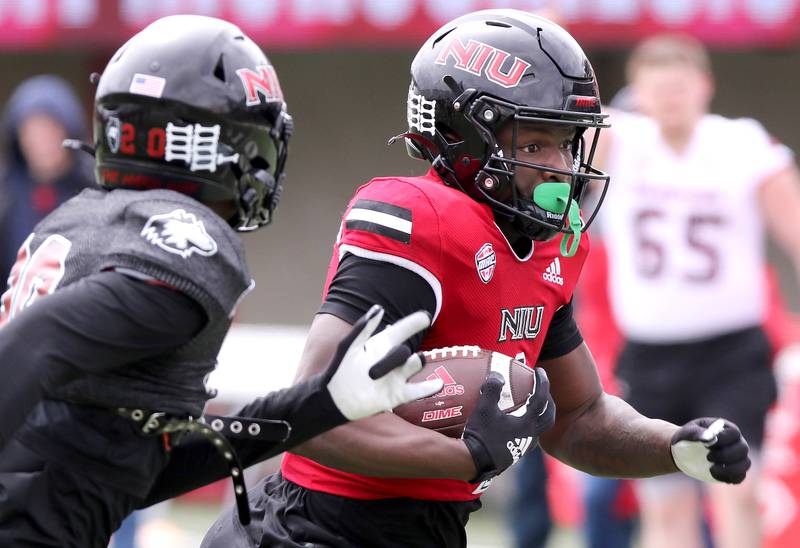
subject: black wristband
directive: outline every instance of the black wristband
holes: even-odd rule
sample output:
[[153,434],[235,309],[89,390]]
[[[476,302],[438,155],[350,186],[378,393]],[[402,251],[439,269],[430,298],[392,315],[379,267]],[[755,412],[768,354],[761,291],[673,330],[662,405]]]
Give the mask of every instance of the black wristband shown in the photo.
[[327,387],[328,379],[324,372],[313,376],[293,388],[300,391],[300,386],[307,385],[295,407],[295,411],[290,422],[292,426],[292,432],[286,445],[290,447],[308,440],[318,434],[348,422],[342,413],[336,406]]

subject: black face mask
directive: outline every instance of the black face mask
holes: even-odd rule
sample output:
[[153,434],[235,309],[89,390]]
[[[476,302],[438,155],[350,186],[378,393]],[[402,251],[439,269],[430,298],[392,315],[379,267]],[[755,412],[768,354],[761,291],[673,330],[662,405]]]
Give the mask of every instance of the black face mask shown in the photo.
[[[577,251],[582,233],[594,219],[597,207],[586,223],[582,218],[579,204],[588,181],[595,180],[603,183],[603,195],[607,186],[608,176],[592,167],[589,162],[584,162],[582,128],[573,140],[572,152],[573,160],[571,169],[561,169],[520,160],[515,157],[517,131],[516,127],[512,139],[510,156],[503,155],[492,134],[494,151],[476,178],[475,186],[480,196],[500,215],[507,219],[515,230],[532,240],[547,241],[562,233],[561,252],[564,257],[572,257]],[[549,181],[538,184],[529,195],[523,195],[514,183],[517,167],[560,175],[561,181]],[[516,124],[528,118],[518,117],[511,122]],[[510,189],[501,194],[503,188]],[[540,118],[535,122],[542,123]],[[596,134],[592,149],[596,142]]]

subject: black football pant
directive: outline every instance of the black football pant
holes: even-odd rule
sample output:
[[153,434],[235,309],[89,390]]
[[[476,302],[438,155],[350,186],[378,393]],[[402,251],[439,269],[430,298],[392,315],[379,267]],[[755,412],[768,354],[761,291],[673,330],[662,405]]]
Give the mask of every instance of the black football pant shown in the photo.
[[777,394],[776,381],[771,368],[769,342],[760,326],[741,330],[698,341],[668,344],[655,344],[627,341],[618,359],[617,372],[625,400],[646,417],[668,420],[679,426],[696,417],[723,417],[737,424],[751,448],[760,448],[764,439],[765,417]]
[[461,548],[466,546],[465,526],[471,512],[480,509],[480,500],[465,502],[439,502],[402,498],[375,500],[358,500],[310,490],[283,479],[280,474],[273,474],[250,490],[251,524],[245,528],[240,524],[234,509],[229,510],[218,519],[206,535],[201,548],[279,547],[328,548]]

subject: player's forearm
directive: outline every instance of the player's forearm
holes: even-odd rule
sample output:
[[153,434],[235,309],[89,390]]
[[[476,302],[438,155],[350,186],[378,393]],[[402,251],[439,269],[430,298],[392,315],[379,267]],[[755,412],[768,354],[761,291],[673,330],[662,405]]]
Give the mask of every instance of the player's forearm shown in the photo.
[[[291,426],[290,437],[282,442],[263,442],[244,438],[233,438],[229,439],[241,463],[245,468],[279,454],[295,445],[332,428],[345,423],[346,419],[335,406],[320,377],[316,376],[305,382],[271,393],[265,397],[260,397],[233,414],[242,417],[272,420],[285,420]],[[196,435],[173,448],[169,462],[144,504],[146,506],[180,495],[228,476],[228,468],[215,447],[204,437]]]
[[391,414],[383,414],[339,427],[295,448],[293,452],[312,459],[324,465],[348,472],[371,476],[413,478],[438,478],[457,479],[467,481],[475,477],[476,471],[471,455],[462,440],[448,437],[426,429],[414,426]]
[[[472,479],[476,474],[475,464],[464,442],[413,425],[389,413],[346,424],[316,437],[291,451],[314,460],[324,465],[347,472],[382,477]],[[351,328],[350,324],[332,315],[324,313],[318,315],[312,324],[298,374],[298,382],[324,370],[324,364],[329,363],[338,344]]]
[[[59,325],[48,312],[50,300],[38,304],[38,306],[24,311],[0,331],[0,377],[3,381],[0,390],[0,450],[16,432],[45,393],[46,388],[56,386],[74,377],[77,372],[60,358],[57,338],[49,336],[58,329]],[[39,340],[33,341],[34,336],[42,336]]]
[[577,410],[570,415],[558,418],[555,427],[541,438],[542,447],[549,453],[569,465],[594,475],[625,478],[646,477],[677,471],[670,452],[670,440],[677,427],[667,422],[644,417],[619,398],[603,394],[584,409]]
[[[0,392],[0,416],[4,417],[0,423],[0,451],[24,422],[28,414],[42,398],[43,391],[40,380],[39,374],[43,368],[37,367],[16,367],[20,362],[8,360],[4,358],[0,367],[0,375],[3,379],[3,388]],[[5,356],[6,345],[0,342],[0,355]]]

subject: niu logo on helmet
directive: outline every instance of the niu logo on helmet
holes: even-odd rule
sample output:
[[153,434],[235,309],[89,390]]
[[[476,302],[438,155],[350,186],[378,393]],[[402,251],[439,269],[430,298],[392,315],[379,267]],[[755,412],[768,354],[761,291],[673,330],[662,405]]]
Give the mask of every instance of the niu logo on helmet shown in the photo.
[[504,73],[503,68],[510,56],[509,53],[484,43],[474,40],[469,40],[465,46],[457,36],[449,41],[436,58],[435,63],[441,65],[446,65],[448,60],[451,55],[455,60],[455,67],[466,72],[479,76],[483,74],[489,80],[505,88],[517,87],[524,73],[532,65],[516,56]]
[[283,94],[274,68],[270,65],[258,65],[256,68],[257,72],[247,68],[242,68],[235,71],[241,80],[246,94],[246,106],[252,106],[262,104],[262,102],[259,92],[264,96],[267,101],[276,100],[283,100]]

